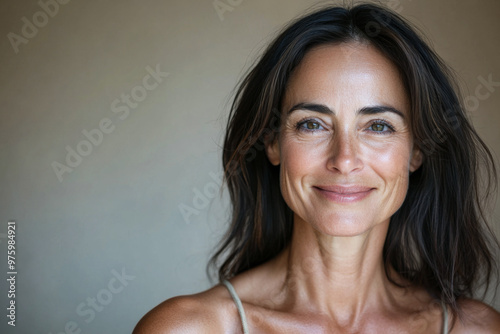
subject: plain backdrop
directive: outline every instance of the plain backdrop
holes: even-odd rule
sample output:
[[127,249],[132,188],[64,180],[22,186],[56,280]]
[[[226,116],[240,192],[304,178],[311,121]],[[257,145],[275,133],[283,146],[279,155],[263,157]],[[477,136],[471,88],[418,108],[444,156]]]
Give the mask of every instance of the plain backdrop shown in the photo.
[[[219,194],[221,164],[220,146],[232,91],[241,76],[285,23],[317,5],[317,1],[291,0],[219,0],[216,5],[225,4],[225,11],[217,13],[213,0],[110,0],[106,1],[4,0],[0,3],[0,270],[0,277],[7,277],[7,220],[17,221],[16,328],[6,326],[7,284],[4,278],[0,282],[0,333],[17,333],[129,333],[144,313],[170,296],[197,292],[210,287],[204,271],[208,257],[224,231],[228,217],[228,196]],[[461,78],[471,117],[478,131],[498,159],[500,151],[500,63],[500,2],[493,0],[394,0],[381,1],[405,16],[425,33],[431,44]],[[497,201],[492,219],[498,232],[500,206]],[[498,82],[485,88],[483,80]],[[499,297],[490,304],[500,305]]]

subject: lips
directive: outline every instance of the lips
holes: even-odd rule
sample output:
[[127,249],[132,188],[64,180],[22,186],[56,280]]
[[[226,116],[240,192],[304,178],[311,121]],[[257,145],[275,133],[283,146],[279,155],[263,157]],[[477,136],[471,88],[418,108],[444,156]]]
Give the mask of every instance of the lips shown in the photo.
[[345,186],[333,185],[331,186],[316,186],[316,188],[318,188],[322,190],[333,192],[341,194],[351,194],[369,191],[370,190],[374,188],[363,186],[354,185],[352,186]]
[[346,203],[356,202],[362,200],[370,194],[374,188],[358,185],[343,186],[337,185],[321,185],[312,187],[325,197],[330,200],[335,202]]

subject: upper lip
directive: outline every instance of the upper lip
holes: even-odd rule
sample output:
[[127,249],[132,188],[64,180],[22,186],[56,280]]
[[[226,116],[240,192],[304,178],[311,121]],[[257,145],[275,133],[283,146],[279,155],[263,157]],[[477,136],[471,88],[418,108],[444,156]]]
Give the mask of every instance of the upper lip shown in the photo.
[[320,185],[315,187],[326,191],[342,194],[351,194],[369,191],[370,190],[374,188],[365,186],[357,185],[348,185],[350,186],[342,185]]

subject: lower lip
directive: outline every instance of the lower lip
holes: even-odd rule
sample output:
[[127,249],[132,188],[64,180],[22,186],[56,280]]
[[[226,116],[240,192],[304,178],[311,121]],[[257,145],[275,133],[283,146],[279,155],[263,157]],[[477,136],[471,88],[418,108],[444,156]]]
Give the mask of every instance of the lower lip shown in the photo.
[[332,201],[342,203],[352,203],[360,201],[368,196],[374,189],[371,189],[363,192],[351,193],[347,194],[347,193],[343,194],[337,193],[331,191],[327,191],[320,188],[314,187],[314,189],[321,193],[323,196]]

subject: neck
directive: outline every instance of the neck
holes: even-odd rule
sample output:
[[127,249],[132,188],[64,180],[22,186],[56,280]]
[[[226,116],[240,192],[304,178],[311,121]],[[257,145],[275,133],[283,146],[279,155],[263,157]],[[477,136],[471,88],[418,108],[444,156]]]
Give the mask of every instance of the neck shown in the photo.
[[328,314],[341,322],[353,323],[373,307],[378,307],[381,301],[388,301],[391,295],[389,290],[394,288],[386,276],[382,256],[384,243],[389,221],[380,224],[360,235],[349,237],[334,237],[323,234],[315,230],[307,223],[296,217],[294,225],[294,231],[290,246],[281,256],[281,262],[286,268],[286,277],[283,289],[287,291],[287,299],[295,309],[307,309],[324,314]]

